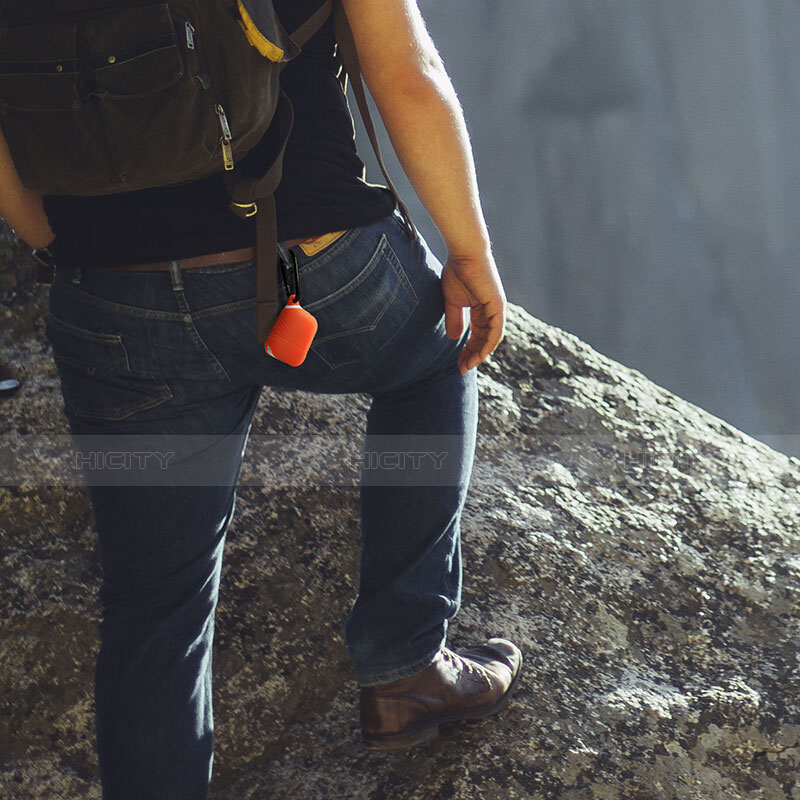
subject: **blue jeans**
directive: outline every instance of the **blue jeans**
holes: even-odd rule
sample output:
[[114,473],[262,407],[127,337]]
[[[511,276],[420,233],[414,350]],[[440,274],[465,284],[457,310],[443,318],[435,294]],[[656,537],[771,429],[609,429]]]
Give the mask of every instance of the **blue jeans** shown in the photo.
[[362,552],[359,589],[345,624],[345,640],[361,687],[398,679],[425,668],[446,640],[448,621],[459,611],[462,581],[460,519],[472,470],[478,414],[476,369],[462,376],[456,362],[470,329],[457,341],[446,337],[440,264],[422,238],[410,239],[397,212],[377,223],[353,229],[312,257],[297,249],[302,305],[316,317],[320,327],[304,364],[294,368],[268,356],[256,338],[255,261],[184,270],[106,273],[76,268],[58,269],[50,290],[47,332],[61,381],[64,408],[74,442],[92,441],[118,453],[125,436],[170,436],[172,441],[213,443],[186,447],[176,460],[175,484],[162,478],[123,485],[98,463],[83,463],[102,567],[100,649],[95,668],[96,743],[105,800],[201,800],[207,797],[213,762],[212,643],[225,536],[234,512],[237,481],[254,411],[263,385],[324,393],[368,393],[365,443],[440,436],[446,439],[447,480],[421,482],[394,461],[391,481],[376,480],[363,461],[360,486]]

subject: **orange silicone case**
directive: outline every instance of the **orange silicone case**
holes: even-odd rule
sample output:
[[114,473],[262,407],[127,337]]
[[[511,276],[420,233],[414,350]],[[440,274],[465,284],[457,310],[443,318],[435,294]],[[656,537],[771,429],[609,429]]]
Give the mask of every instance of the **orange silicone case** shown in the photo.
[[295,295],[291,295],[287,304],[280,312],[265,342],[265,351],[271,356],[291,366],[298,366],[303,363],[316,333],[318,328],[318,323],[314,316],[301,307],[299,303],[294,302]]

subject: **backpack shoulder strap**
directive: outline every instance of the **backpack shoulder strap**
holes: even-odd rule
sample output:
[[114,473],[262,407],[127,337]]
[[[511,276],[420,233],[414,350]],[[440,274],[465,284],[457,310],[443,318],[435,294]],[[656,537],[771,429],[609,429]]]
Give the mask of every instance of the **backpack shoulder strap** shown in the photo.
[[[281,89],[276,114],[280,131],[281,150],[277,160],[262,178],[246,178],[231,188],[231,209],[242,218],[256,213],[257,295],[257,325],[259,342],[264,342],[277,315],[277,237],[274,192],[281,178],[283,153],[293,124],[293,109],[287,96]],[[291,34],[290,38],[299,46],[307,42],[333,12],[335,36],[343,65],[342,87],[346,90],[347,76],[351,77],[360,113],[382,172],[397,203],[409,234],[414,240],[419,237],[407,208],[401,199],[384,165],[361,79],[358,56],[350,27],[340,0],[325,0],[318,10]]]
[[290,33],[290,38],[300,47],[307,43],[310,38],[318,31],[327,20],[333,11],[333,0],[326,0],[315,13],[297,28]]
[[[276,317],[278,308],[276,280],[277,229],[274,193],[281,179],[284,153],[293,124],[294,115],[291,101],[281,88],[275,113],[279,145],[279,153],[266,173],[258,178],[247,177],[234,182],[231,177],[226,176],[230,198],[230,208],[239,217],[256,216],[257,304],[257,333],[259,342],[264,343]],[[305,44],[322,26],[332,13],[333,0],[327,0],[289,36],[298,48]]]
[[[341,0],[325,0],[316,12],[291,33],[289,38],[301,48],[321,27],[333,13],[335,37],[343,66],[342,87],[346,92],[348,75],[352,82],[353,90],[364,125],[377,159],[379,166],[394,197],[405,223],[407,231],[412,238],[417,238],[417,232],[408,209],[400,197],[384,163],[369,109],[360,73],[360,64],[351,29]],[[274,190],[277,184],[274,174],[263,176],[260,181],[250,182],[247,189],[251,197],[262,197]],[[249,202],[244,198],[241,186],[238,193],[240,202]],[[282,140],[281,156],[286,142]],[[291,122],[286,131],[287,138],[291,126]]]

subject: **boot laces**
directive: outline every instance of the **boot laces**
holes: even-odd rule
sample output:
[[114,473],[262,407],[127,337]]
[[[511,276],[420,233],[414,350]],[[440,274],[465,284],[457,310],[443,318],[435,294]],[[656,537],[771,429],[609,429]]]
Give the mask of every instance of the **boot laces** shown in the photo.
[[485,671],[477,664],[468,658],[461,657],[458,653],[448,649],[447,654],[458,670],[466,670],[469,675],[474,676],[488,684],[489,688],[493,688],[491,681]]

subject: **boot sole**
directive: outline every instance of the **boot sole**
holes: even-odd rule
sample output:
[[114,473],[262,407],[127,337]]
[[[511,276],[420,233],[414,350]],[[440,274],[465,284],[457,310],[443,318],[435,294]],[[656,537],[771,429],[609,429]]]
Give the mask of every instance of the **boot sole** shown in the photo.
[[508,702],[522,672],[523,660],[521,656],[519,669],[506,692],[497,703],[481,711],[476,711],[453,714],[428,722],[402,733],[383,735],[369,734],[362,732],[362,742],[365,748],[374,751],[389,751],[402,750],[433,739],[439,735],[439,725],[457,721],[481,719],[496,713]]

